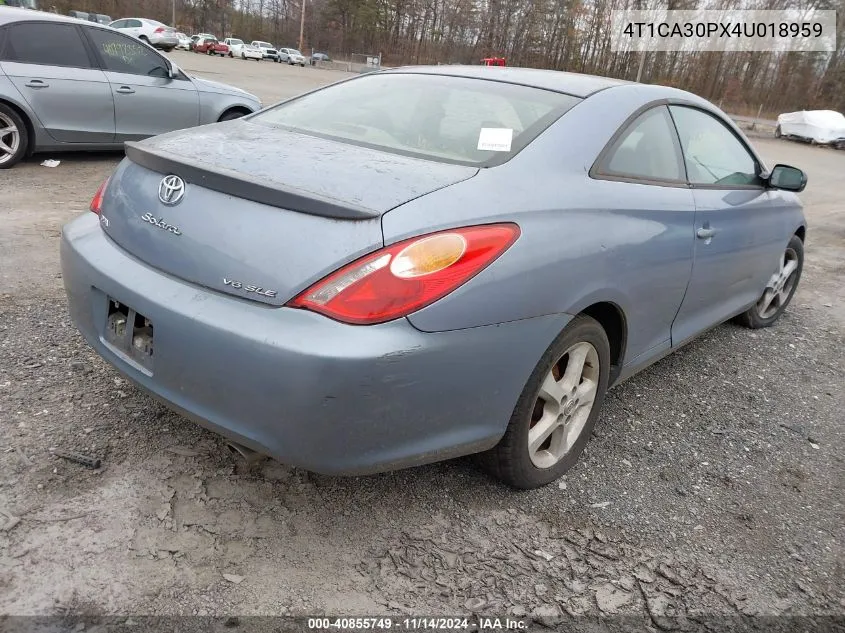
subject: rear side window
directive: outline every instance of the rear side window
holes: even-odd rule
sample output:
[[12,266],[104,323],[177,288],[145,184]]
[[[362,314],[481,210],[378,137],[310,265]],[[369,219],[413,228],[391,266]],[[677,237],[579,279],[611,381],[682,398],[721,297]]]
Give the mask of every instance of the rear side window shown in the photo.
[[282,104],[258,114],[252,121],[395,153],[446,162],[478,166],[490,166],[503,163],[529,143],[550,124],[581,100],[577,97],[531,87],[471,78],[411,73],[376,73],[335,85]]
[[8,30],[4,56],[7,60],[25,63],[67,67],[90,68],[91,65],[87,51],[76,26],[72,24],[19,23],[11,26]]
[[630,179],[640,179],[650,181],[683,182],[685,177],[683,164],[677,137],[666,106],[658,106],[646,111],[634,120],[604,154],[597,174]]
[[95,48],[100,55],[108,71],[146,76],[164,78],[168,77],[168,69],[164,59],[144,45],[138,40],[116,32],[93,28],[88,31]]
[[694,108],[674,105],[670,108],[680,139],[689,179],[692,184],[715,185],[727,187],[736,186],[761,185],[756,160],[741,141],[724,124],[708,113]]

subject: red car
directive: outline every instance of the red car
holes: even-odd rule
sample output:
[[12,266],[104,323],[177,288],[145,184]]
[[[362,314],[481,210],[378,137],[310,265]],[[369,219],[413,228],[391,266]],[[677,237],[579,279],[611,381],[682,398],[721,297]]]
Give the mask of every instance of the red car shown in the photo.
[[205,37],[197,40],[194,46],[194,52],[199,53],[205,53],[211,55],[219,55],[224,56],[228,55],[229,51],[228,45],[221,43],[215,38],[209,38]]

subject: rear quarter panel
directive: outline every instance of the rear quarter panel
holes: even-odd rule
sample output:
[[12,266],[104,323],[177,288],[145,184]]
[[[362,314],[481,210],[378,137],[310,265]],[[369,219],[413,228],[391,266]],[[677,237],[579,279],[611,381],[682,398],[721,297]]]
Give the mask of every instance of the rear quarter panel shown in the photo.
[[613,302],[623,310],[629,326],[626,361],[669,340],[671,321],[681,303],[692,266],[694,201],[688,188],[651,186],[590,179],[588,169],[619,126],[640,105],[666,96],[666,88],[626,86],[600,91],[573,108],[518,155],[502,166],[482,170],[476,177],[417,199],[384,215],[382,224],[387,245],[413,235],[457,226],[503,221],[515,221],[523,231],[519,240],[503,256],[454,293],[408,317],[415,326],[428,332],[479,326],[556,313],[575,314],[597,301]]

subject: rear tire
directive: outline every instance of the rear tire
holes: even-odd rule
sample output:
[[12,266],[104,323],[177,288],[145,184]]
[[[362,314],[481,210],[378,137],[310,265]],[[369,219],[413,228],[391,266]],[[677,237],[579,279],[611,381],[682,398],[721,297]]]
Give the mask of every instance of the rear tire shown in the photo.
[[28,135],[28,130],[24,121],[16,111],[7,105],[0,103],[0,169],[10,168],[19,162],[26,154],[29,142]]
[[778,269],[769,280],[763,293],[754,305],[736,318],[736,322],[751,329],[758,329],[771,326],[778,320],[789,304],[798,286],[803,268],[804,254],[804,246],[802,241],[797,235],[793,235],[789,242],[785,251],[781,257]]
[[533,489],[549,484],[567,472],[577,461],[592,433],[608,387],[610,362],[610,345],[605,331],[597,321],[587,315],[579,315],[572,320],[546,351],[532,373],[517,403],[504,436],[495,447],[479,456],[482,466],[492,475],[508,485],[521,489]]

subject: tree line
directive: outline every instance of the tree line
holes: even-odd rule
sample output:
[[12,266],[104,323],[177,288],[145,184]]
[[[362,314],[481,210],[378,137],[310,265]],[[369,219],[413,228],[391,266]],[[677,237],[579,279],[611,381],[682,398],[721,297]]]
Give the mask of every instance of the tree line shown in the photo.
[[42,0],[42,7],[64,13],[72,9],[107,14],[113,17],[148,17],[170,24],[175,1],[175,26],[188,33],[207,31],[218,35],[267,40],[279,46],[298,46],[302,6],[305,10],[304,52],[322,51],[341,58],[352,53],[382,54],[383,65],[477,63],[485,56],[505,56],[508,65],[557,69],[634,80],[640,73],[641,81],[669,85],[688,90],[722,105],[724,109],[740,114],[762,111],[765,116],[798,109],[824,109],[845,110],[845,0],[663,0],[668,9],[724,8],[799,9],[837,9],[837,50],[832,53],[788,53],[754,52],[741,53],[615,52],[611,50],[610,11],[644,8],[645,0],[143,0],[52,0]]

